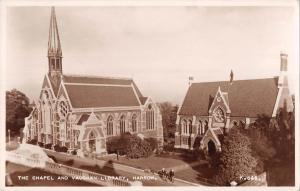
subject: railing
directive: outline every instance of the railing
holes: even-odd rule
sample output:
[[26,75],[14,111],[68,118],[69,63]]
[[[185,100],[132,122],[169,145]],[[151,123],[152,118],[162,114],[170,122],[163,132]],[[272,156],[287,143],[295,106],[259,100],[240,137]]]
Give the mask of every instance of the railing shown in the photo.
[[26,156],[12,152],[7,151],[6,154],[7,158],[6,159],[10,162],[32,167],[36,168],[40,168],[45,171],[53,173],[70,177],[75,179],[76,178],[80,179],[80,180],[104,186],[129,186],[133,185],[133,182],[121,179],[117,179],[117,177],[112,177],[108,178],[109,176],[81,169],[68,166],[47,161],[41,161],[40,159],[36,159],[30,158]]

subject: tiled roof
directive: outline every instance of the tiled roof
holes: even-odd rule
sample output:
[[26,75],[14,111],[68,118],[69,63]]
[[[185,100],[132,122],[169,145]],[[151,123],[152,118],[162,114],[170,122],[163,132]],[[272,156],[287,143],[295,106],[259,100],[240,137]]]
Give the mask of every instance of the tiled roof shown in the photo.
[[[89,76],[63,75],[63,82],[65,86],[72,105],[75,108],[85,108],[108,107],[136,106],[139,106],[139,97],[143,97],[132,79],[126,78],[99,77]],[[135,92],[137,95],[136,97]]]
[[133,80],[128,78],[116,78],[108,77],[92,76],[88,76],[70,75],[63,75],[63,81],[66,83],[77,83],[94,84],[107,84],[124,85],[131,85],[132,82],[133,84]]
[[135,95],[132,86],[125,87],[119,86],[103,86],[81,85],[73,85],[65,84],[66,90],[70,99],[71,103],[74,108],[88,108],[109,107],[132,106],[139,106],[138,98]]
[[87,121],[90,115],[88,114],[85,114],[81,115],[81,116],[79,120],[78,119],[77,125],[82,125],[83,122]]
[[179,112],[180,115],[194,115],[207,116],[209,108],[212,102],[214,96],[215,96],[219,86],[220,86],[222,92],[226,92],[228,93],[227,97],[231,111],[231,116],[255,117],[259,114],[265,114],[271,116],[275,105],[276,99],[278,92],[277,81],[278,83],[278,76],[273,78],[262,79],[246,80],[239,80],[235,81],[231,84],[227,81],[212,82],[194,83],[190,86],[187,93],[185,97],[181,108]]

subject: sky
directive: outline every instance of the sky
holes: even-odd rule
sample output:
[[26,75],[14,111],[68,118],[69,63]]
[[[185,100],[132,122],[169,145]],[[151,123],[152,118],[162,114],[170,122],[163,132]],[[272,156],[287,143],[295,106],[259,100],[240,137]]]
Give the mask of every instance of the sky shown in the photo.
[[[68,74],[90,75],[133,78],[144,96],[151,96],[156,102],[169,101],[175,104],[181,104],[188,87],[188,76],[194,76],[194,82],[219,81],[230,80],[230,69],[234,74],[234,80],[242,79],[267,78],[279,75],[280,63],[280,52],[282,51],[288,54],[290,88],[293,94],[298,77],[295,50],[295,20],[295,10],[291,7],[239,7],[167,6],[130,6],[102,6],[98,7],[56,7],[56,13],[63,54],[63,73]],[[47,52],[48,33],[50,21],[50,7],[8,7],[7,12],[6,35],[6,91],[15,88],[22,91],[31,99],[37,99],[41,89],[43,78],[48,69]]]

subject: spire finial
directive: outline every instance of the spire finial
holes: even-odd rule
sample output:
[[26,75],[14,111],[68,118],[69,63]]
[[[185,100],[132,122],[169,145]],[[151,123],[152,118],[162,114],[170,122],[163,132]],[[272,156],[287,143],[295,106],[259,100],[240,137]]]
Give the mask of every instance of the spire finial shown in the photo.
[[51,7],[51,11],[50,26],[49,31],[48,48],[48,56],[52,56],[61,57],[62,55],[60,40],[58,30],[57,24],[55,11],[55,7]]

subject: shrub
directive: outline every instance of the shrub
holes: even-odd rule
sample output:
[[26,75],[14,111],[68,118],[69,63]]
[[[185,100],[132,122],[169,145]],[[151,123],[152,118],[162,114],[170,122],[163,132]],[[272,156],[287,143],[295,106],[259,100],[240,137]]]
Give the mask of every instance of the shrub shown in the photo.
[[38,145],[41,147],[45,146],[44,145],[44,143],[40,142],[38,142]]
[[30,140],[26,143],[36,145],[37,144],[37,140],[35,139],[31,139],[33,140]]
[[153,152],[152,148],[149,142],[140,138],[136,136],[132,136],[129,140],[129,144],[127,145],[126,152],[127,157],[132,158],[137,158],[146,157],[150,156]]
[[153,151],[158,148],[158,143],[157,139],[153,138],[145,138],[144,140],[149,143],[152,151]]
[[51,143],[47,143],[49,144],[45,144],[45,148],[47,149],[51,149],[52,145]]
[[71,152],[72,155],[77,155],[77,150],[74,150],[72,151]]
[[60,147],[57,143],[55,146],[54,144],[54,150],[58,152],[60,151]]
[[122,155],[126,154],[126,149],[130,139],[133,135],[132,136],[129,132],[123,134],[119,137],[114,137],[108,140],[106,143],[107,152],[110,154],[111,153],[117,153],[118,150],[120,152],[118,153]]
[[65,154],[68,150],[69,149],[65,146],[61,146],[63,147],[60,147],[60,151],[58,152],[65,152]]

